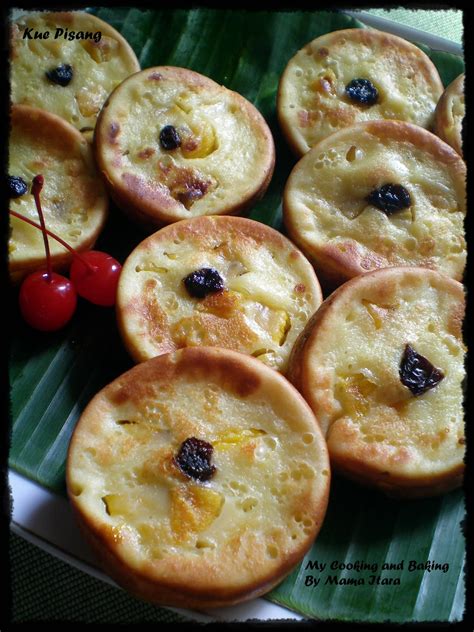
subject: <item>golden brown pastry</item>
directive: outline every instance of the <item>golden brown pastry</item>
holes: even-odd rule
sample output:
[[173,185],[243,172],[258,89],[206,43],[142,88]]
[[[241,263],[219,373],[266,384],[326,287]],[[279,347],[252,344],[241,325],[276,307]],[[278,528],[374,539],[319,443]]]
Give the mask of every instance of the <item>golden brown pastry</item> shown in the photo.
[[[39,223],[34,199],[30,192],[33,178],[37,175],[44,175],[44,186],[41,197],[46,227],[63,239],[79,252],[92,248],[106,221],[108,206],[108,198],[96,168],[89,143],[74,127],[61,118],[43,110],[22,105],[14,105],[11,110],[11,128],[9,142],[9,176],[18,186],[11,187],[9,205],[11,209]],[[46,259],[42,232],[19,219],[11,217],[11,235],[9,241],[9,265],[11,280],[17,283],[28,274],[45,266]],[[54,269],[63,268],[72,261],[72,254],[50,237],[49,242]]]
[[99,111],[112,90],[129,75],[140,70],[140,66],[133,50],[122,36],[108,24],[93,15],[75,10],[74,12],[42,12],[23,15],[12,24],[11,59],[11,97],[13,102],[41,108],[60,116],[91,138],[90,132],[94,129]]
[[408,496],[428,496],[444,492],[461,484],[463,472],[464,438],[463,399],[464,351],[461,331],[464,312],[464,298],[461,284],[437,272],[415,267],[400,267],[379,270],[362,275],[344,284],[329,296],[308,324],[296,345],[290,361],[289,377],[309,403],[326,437],[332,465],[335,469],[365,485],[374,486],[391,495]]
[[446,88],[437,105],[435,113],[435,132],[439,137],[450,145],[462,156],[462,127],[465,114],[464,95],[464,74],[461,74]]
[[84,410],[72,437],[67,462],[67,482],[69,497],[81,526],[106,571],[128,591],[151,602],[195,608],[214,607],[232,604],[264,594],[287,575],[309,549],[323,522],[327,504],[330,474],[325,441],[307,403],[283,377],[255,359],[235,352],[212,348],[188,348],[139,364],[99,392]]
[[126,260],[122,271],[117,294],[117,319],[122,338],[128,350],[137,363],[181,347],[201,345],[225,347],[255,356],[273,368],[285,372],[290,352],[298,335],[322,301],[321,290],[312,266],[294,245],[277,231],[261,223],[245,218],[223,217],[200,217],[175,223],[158,231],[139,244]]
[[290,60],[280,80],[277,102],[277,110],[282,131],[294,152],[300,156],[323,139],[342,128],[367,120],[388,119],[404,120],[429,129],[433,126],[434,110],[444,88],[435,65],[421,49],[400,37],[373,29],[355,28],[327,33],[309,43]]
[[290,236],[313,263],[321,281],[333,287],[355,276],[376,268],[404,265],[415,265],[438,270],[458,280],[462,279],[466,258],[466,248],[464,232],[466,167],[462,159],[451,147],[423,128],[402,121],[369,121],[343,129],[320,142],[296,164],[286,184],[283,201],[284,221]]
[[167,66],[147,69],[127,79],[113,92],[101,114],[95,136],[97,160],[112,196],[120,207],[132,218],[150,228],[201,215],[239,214],[249,209],[266,191],[274,169],[274,145],[271,133],[264,119],[255,107],[242,96],[191,70]]

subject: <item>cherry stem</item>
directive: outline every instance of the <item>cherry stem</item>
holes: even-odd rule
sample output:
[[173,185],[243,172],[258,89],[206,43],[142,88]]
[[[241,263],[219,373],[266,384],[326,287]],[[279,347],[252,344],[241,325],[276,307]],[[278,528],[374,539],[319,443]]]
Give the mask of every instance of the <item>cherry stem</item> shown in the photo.
[[51,282],[52,278],[52,268],[49,244],[45,222],[40,199],[40,193],[43,187],[44,182],[44,178],[41,174],[34,177],[32,185],[31,192],[35,200],[37,210],[40,220],[46,254],[47,273],[48,281]]
[[[79,253],[65,241],[54,233],[46,229],[46,234],[51,237],[57,241],[65,248],[75,256],[88,268],[90,272],[94,272],[97,268],[91,264]],[[10,209],[9,213],[13,216],[41,230],[42,230],[41,225],[27,217],[15,211]]]

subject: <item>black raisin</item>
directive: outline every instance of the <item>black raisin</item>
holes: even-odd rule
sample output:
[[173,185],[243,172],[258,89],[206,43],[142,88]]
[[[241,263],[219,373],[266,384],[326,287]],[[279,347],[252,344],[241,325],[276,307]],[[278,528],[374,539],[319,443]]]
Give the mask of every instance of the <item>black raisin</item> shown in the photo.
[[64,87],[68,85],[71,81],[73,77],[73,70],[70,64],[62,64],[56,68],[45,72],[46,76],[51,82],[59,85]]
[[411,198],[409,193],[402,185],[396,184],[384,184],[381,188],[373,190],[367,197],[366,201],[385,213],[386,215],[390,215],[396,212],[407,208],[411,206]]
[[175,462],[183,473],[192,478],[199,481],[208,481],[214,474],[217,468],[211,462],[213,451],[213,446],[209,443],[203,440],[192,437],[185,440],[181,445],[177,455],[174,459]]
[[378,92],[376,88],[370,80],[361,78],[357,78],[348,83],[345,88],[345,92],[350,99],[355,102],[362,105],[374,105],[378,99]]
[[25,181],[21,177],[17,176],[13,176],[9,175],[8,178],[8,184],[9,194],[10,198],[17,198],[23,195],[28,192],[28,187]]
[[186,289],[191,296],[197,298],[205,298],[208,294],[222,291],[225,287],[224,281],[217,270],[213,268],[202,268],[191,273],[183,279]]
[[404,386],[408,387],[414,396],[420,395],[433,388],[445,377],[441,370],[437,369],[428,359],[418,353],[407,343],[401,360],[399,372],[401,382]]
[[174,126],[170,125],[166,125],[161,131],[159,136],[160,144],[164,150],[173,150],[181,145],[181,139],[177,131]]

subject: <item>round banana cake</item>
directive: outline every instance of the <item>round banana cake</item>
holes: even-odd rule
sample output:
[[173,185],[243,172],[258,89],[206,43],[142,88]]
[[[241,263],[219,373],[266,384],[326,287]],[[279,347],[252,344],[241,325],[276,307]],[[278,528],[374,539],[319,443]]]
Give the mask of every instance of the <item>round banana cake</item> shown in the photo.
[[273,368],[285,372],[292,347],[298,335],[322,301],[321,289],[312,266],[294,245],[276,230],[259,222],[239,217],[217,216],[195,218],[175,223],[159,230],[139,244],[126,260],[122,270],[117,293],[117,320],[124,344],[135,361],[140,362],[160,354],[188,346],[215,346],[228,348],[255,356]]
[[435,132],[439,137],[450,145],[462,156],[462,131],[463,121],[465,114],[464,91],[464,74],[461,74],[446,88],[437,105],[435,113]]
[[415,267],[399,267],[379,270],[362,275],[344,284],[329,296],[308,324],[296,345],[290,361],[289,377],[310,405],[326,437],[332,465],[337,470],[361,483],[379,488],[390,495],[409,496],[428,496],[447,491],[462,484],[464,444],[463,386],[465,349],[462,336],[464,309],[463,287],[460,283],[438,272]]
[[329,462],[325,442],[308,404],[285,378],[255,359],[232,351],[212,348],[187,348],[137,365],[100,391],[84,410],[72,437],[67,460],[67,489],[78,521],[106,571],[120,584],[138,597],[157,603],[195,608],[229,605],[261,595],[283,579],[303,557],[319,532],[326,510],[330,480]]
[[352,28],[328,33],[315,39],[302,48],[288,63],[280,81],[277,100],[277,111],[282,130],[290,146],[297,155],[301,156],[317,143],[340,129],[365,120],[390,119],[404,120],[429,129],[433,126],[435,108],[444,88],[435,65],[421,49],[400,37],[374,29]]
[[289,236],[315,265],[319,278],[330,286],[335,286],[357,275],[377,268],[405,265],[415,265],[438,270],[458,280],[462,278],[466,260],[464,222],[466,210],[466,166],[459,154],[435,135],[420,127],[406,122],[385,120],[364,122],[339,131],[319,143],[296,164],[285,186],[283,201],[284,220]]
[[74,12],[42,12],[23,15],[13,23],[11,31],[11,98],[13,102],[41,108],[60,116],[91,138],[98,114],[107,98],[114,88],[129,75],[140,70],[139,63],[133,50],[122,36],[111,26],[93,15],[75,10]]
[[[40,109],[22,105],[13,105],[11,111],[11,124],[9,144],[9,159],[7,183],[10,209],[38,223],[39,219],[31,189],[32,180],[37,175],[44,175],[44,187],[40,196],[47,229],[53,232],[78,251],[92,248],[106,221],[108,208],[108,198],[100,177],[96,169],[90,145],[79,131],[60,117]],[[13,282],[20,281],[28,274],[45,266],[46,258],[42,231],[15,217],[11,217],[11,233],[8,244],[10,277]],[[71,263],[73,255],[54,239],[49,238],[53,268],[60,269]]]
[[242,96],[191,70],[168,66],[150,68],[134,75],[122,83],[111,95],[101,113],[95,135],[96,152],[98,163],[115,201],[129,216],[148,227],[155,227],[196,216],[215,214],[239,214],[247,210],[265,193],[273,173],[275,153],[272,135],[263,117],[253,105]]

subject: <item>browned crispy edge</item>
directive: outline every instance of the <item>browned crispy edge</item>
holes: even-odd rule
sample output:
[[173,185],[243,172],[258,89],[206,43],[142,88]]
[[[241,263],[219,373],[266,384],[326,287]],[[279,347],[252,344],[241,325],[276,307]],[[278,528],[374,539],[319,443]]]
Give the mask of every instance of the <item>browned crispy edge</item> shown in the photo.
[[[116,87],[105,103],[99,115],[94,136],[93,144],[98,165],[110,194],[118,206],[132,219],[150,231],[181,219],[174,212],[169,200],[165,196],[160,202],[158,191],[154,191],[156,199],[150,199],[146,191],[141,189],[139,185],[135,187],[127,186],[108,163],[102,150],[110,141],[110,127],[114,122],[109,120],[108,105],[119,93],[120,86]],[[266,155],[266,164],[261,177],[254,187],[240,203],[235,205],[227,204],[219,211],[219,215],[237,215],[247,213],[265,193],[272,179],[275,163],[275,148],[272,134],[265,120],[255,106],[237,92],[233,92],[218,84],[211,79],[191,70],[168,66],[158,66],[141,71],[144,77],[152,74],[174,76],[185,84],[205,87],[211,90],[226,90],[232,94],[240,109],[246,111],[249,117],[259,129],[265,141],[266,147],[261,153]]]
[[[342,305],[350,303],[360,287],[368,286],[375,281],[379,285],[380,291],[390,293],[390,278],[405,274],[431,276],[434,283],[443,285],[453,294],[453,299],[464,305],[465,298],[462,284],[440,272],[412,266],[402,266],[376,270],[356,277],[340,286],[324,301],[319,309],[308,322],[296,342],[290,357],[287,377],[301,393],[312,409],[317,419],[317,404],[312,394],[308,376],[311,359],[312,349],[317,348],[319,340],[323,339],[326,331],[331,329],[331,322],[334,315],[339,313]],[[335,457],[330,451],[330,428],[321,428],[328,441],[332,468],[362,485],[377,487],[389,496],[410,498],[434,496],[458,487],[462,484],[464,464],[460,464],[447,471],[435,476],[411,478],[405,476],[389,474],[371,464],[359,459],[354,455],[347,455],[342,459]]]
[[[465,182],[466,174],[466,167],[464,162],[453,148],[434,134],[423,128],[408,122],[393,120],[378,120],[362,122],[342,129],[321,141],[302,157],[298,163],[294,166],[285,186],[282,205],[284,225],[290,237],[298,246],[312,263],[325,290],[330,291],[354,277],[368,272],[359,263],[355,251],[357,242],[348,239],[344,244],[346,252],[342,252],[330,242],[319,247],[308,243],[300,234],[293,222],[291,205],[288,200],[289,196],[290,182],[292,173],[297,170],[301,161],[310,159],[312,155],[323,151],[334,139],[352,133],[356,134],[365,131],[379,138],[384,138],[388,137],[401,142],[408,142],[428,153],[436,160],[449,169],[459,186]],[[374,261],[374,267],[387,267],[387,263],[381,263],[377,261],[379,257],[375,251],[368,254]],[[463,272],[461,271],[455,280],[461,280]]]
[[[273,244],[276,248],[285,249],[296,258],[306,259],[302,252],[298,250],[292,242],[279,232],[269,226],[248,218],[228,216],[202,216],[176,222],[157,231],[141,242],[129,256],[133,255],[137,249],[146,250],[155,248],[156,244],[171,241],[179,235],[185,235],[185,239],[192,241],[210,234],[219,234],[224,236],[227,226],[231,226],[234,233],[245,238],[251,238],[263,244]],[[135,362],[142,362],[146,359],[128,335],[126,324],[127,315],[126,310],[128,304],[122,296],[119,282],[119,288],[117,293],[116,314],[117,325],[123,342],[129,354]],[[313,268],[309,264],[308,273],[312,282],[310,290],[320,304],[322,300],[322,293],[318,278]],[[173,350],[165,343],[163,347],[163,353]],[[123,267],[126,271],[127,262],[126,260]]]
[[[10,124],[17,125],[28,134],[35,136],[41,135],[46,141],[54,145],[59,143],[62,149],[74,152],[78,146],[84,146],[84,136],[74,127],[59,116],[38,108],[20,104],[14,104],[11,108]],[[45,265],[45,257],[28,260],[22,263],[9,260],[10,279],[12,283],[19,283],[30,273],[37,270]],[[81,252],[92,248],[104,227],[108,216],[108,198],[104,194],[103,201],[103,215],[102,222],[98,223],[95,230],[87,240],[83,240],[75,247],[76,251]],[[64,270],[72,261],[73,255],[65,249],[63,253],[53,254],[51,259],[54,270]],[[65,190],[64,195],[69,194]]]
[[371,28],[352,28],[334,31],[323,35],[313,40],[300,49],[288,62],[280,78],[277,94],[277,114],[281,130],[292,151],[299,158],[307,152],[300,144],[293,131],[293,126],[284,116],[281,101],[287,74],[291,63],[296,55],[306,49],[311,49],[324,46],[329,47],[337,43],[339,39],[354,39],[369,46],[374,42],[379,42],[384,47],[394,47],[407,52],[416,52],[420,60],[419,70],[432,85],[437,87],[440,95],[444,88],[436,66],[424,52],[412,43],[398,36]]
[[[83,516],[72,501],[73,511],[81,531],[91,547],[103,569],[122,587],[137,597],[151,603],[162,605],[187,608],[197,610],[212,608],[232,606],[264,595],[282,581],[293,569],[309,550],[314,541],[310,540],[307,546],[289,560],[285,566],[280,568],[278,572],[260,582],[239,590],[230,590],[215,589],[203,591],[189,589],[185,590],[177,581],[175,585],[156,582],[144,573],[140,573],[129,568],[114,552],[110,544],[110,536],[97,530],[94,524],[85,520]],[[314,533],[315,539],[319,531]]]
[[364,486],[369,486],[377,488],[389,497],[400,498],[421,498],[437,496],[462,486],[465,466],[463,462],[450,470],[434,476],[418,477],[415,481],[380,470],[376,471],[365,463],[352,457],[349,453],[344,460],[332,457],[331,464],[340,474]]
[[463,156],[462,145],[462,136],[456,133],[455,138],[450,138],[446,135],[445,130],[450,127],[450,119],[448,112],[452,98],[456,96],[462,96],[464,89],[464,74],[462,74],[452,81],[443,93],[439,101],[435,110],[435,123],[434,121],[435,132],[441,139],[453,147],[454,150],[461,156]]
[[[215,348],[198,347],[185,349],[157,357],[137,365],[110,383],[91,400],[77,424],[69,445],[66,467],[66,482],[69,499],[78,524],[104,569],[123,587],[138,597],[157,604],[198,609],[228,606],[255,598],[269,591],[286,577],[311,547],[321,528],[328,504],[330,485],[329,463],[325,487],[313,512],[315,519],[314,529],[300,549],[286,559],[276,571],[245,587],[212,588],[200,589],[195,586],[183,586],[178,576],[173,581],[157,580],[146,568],[139,571],[129,567],[116,551],[112,534],[95,520],[84,515],[73,492],[70,479],[71,457],[77,438],[77,430],[81,425],[81,421],[104,397],[118,403],[131,399],[139,402],[148,391],[147,382],[164,381],[168,383],[177,375],[184,372],[191,378],[217,372],[225,387],[243,398],[252,394],[264,385],[271,386],[271,382],[280,382],[279,388],[287,389],[308,415],[314,416],[305,401],[286,379],[257,360],[237,352]],[[318,442],[322,450],[327,452],[323,434],[318,432]],[[313,428],[318,431],[316,420]]]

